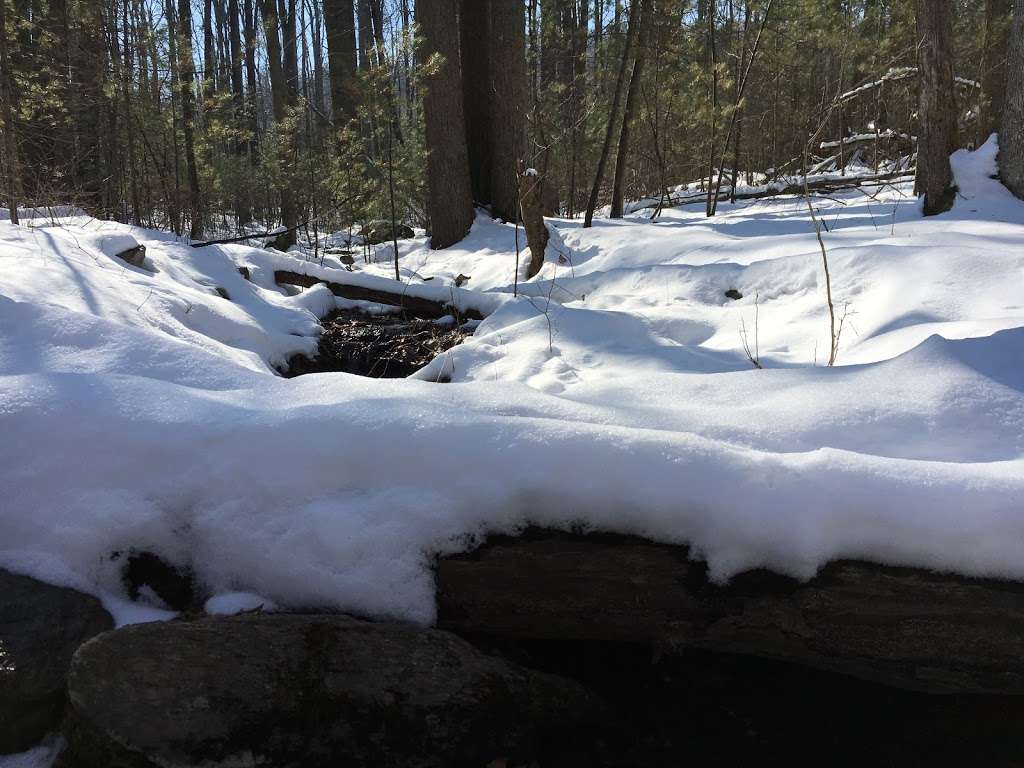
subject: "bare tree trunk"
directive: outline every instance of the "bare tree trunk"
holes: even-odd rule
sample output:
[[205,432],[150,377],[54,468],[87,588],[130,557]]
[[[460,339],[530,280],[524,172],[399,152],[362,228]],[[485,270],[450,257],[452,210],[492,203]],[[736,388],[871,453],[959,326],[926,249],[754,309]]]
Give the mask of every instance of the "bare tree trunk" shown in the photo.
[[[271,81],[272,109],[275,122],[280,125],[288,116],[288,86],[282,60],[281,40],[275,0],[261,0],[263,21],[267,46],[268,67]],[[281,181],[280,196],[280,210],[282,222],[286,230],[276,241],[275,246],[280,250],[285,250],[296,242],[296,233],[297,217],[294,200],[294,195],[289,179]]]
[[215,74],[216,70],[216,59],[214,43],[213,13],[213,0],[204,0],[203,29],[203,70],[202,81],[203,107],[205,111],[212,111],[213,105],[213,98],[216,88]]
[[528,268],[527,277],[531,278],[538,274],[543,266],[546,248],[549,238],[549,233],[543,220],[542,209],[543,178],[536,169],[527,168],[520,173],[519,179],[521,212],[527,239],[527,243],[531,253],[531,259]]
[[1012,0],[985,0],[985,18],[982,51],[981,81],[982,85],[981,111],[978,118],[978,144],[984,143],[991,132],[998,130],[1002,119],[1004,100],[1007,88],[1007,63],[1008,37]]
[[2,97],[2,109],[3,129],[5,165],[7,180],[6,195],[10,213],[10,220],[12,224],[18,225],[18,200],[21,183],[21,173],[13,106],[13,79],[9,57],[6,6],[5,0],[0,0],[0,97]]
[[934,215],[950,210],[955,198],[949,155],[957,143],[957,120],[950,41],[949,0],[916,0],[916,11],[918,42],[920,140],[918,154],[918,190],[924,194],[924,215]]
[[427,154],[427,210],[431,227],[431,247],[435,249],[445,248],[461,240],[468,232],[474,220],[463,107],[461,63],[459,49],[458,0],[417,0],[415,12],[423,40],[422,54],[425,61],[433,60],[440,66],[425,78],[425,94],[423,100]]
[[1014,0],[1014,14],[1010,36],[1007,67],[1008,71],[1017,74],[1008,78],[1006,96],[1000,135],[1000,147],[999,162],[1001,177],[1008,188],[1018,197],[1024,199],[1024,0]]
[[314,84],[313,95],[316,110],[326,113],[326,107],[323,87],[324,83],[323,63],[324,59],[323,52],[322,21],[322,4],[313,0],[307,0],[312,29],[313,71]]
[[490,190],[493,215],[507,221],[516,221],[519,217],[518,163],[526,158],[527,78],[525,56],[526,51],[524,5],[521,0],[491,0],[491,92],[496,98],[491,99],[491,157]]
[[359,27],[358,34],[359,50],[358,61],[360,70],[366,70],[371,66],[370,51],[373,45],[373,38],[370,3],[369,0],[356,0],[358,9],[358,23]]
[[194,240],[202,237],[204,222],[204,208],[199,183],[195,151],[194,129],[195,130],[194,89],[195,74],[193,63],[191,5],[190,0],[178,0],[179,46],[178,50],[180,87],[180,97],[182,112],[182,128],[185,145],[185,154],[190,196],[191,220],[190,235]]
[[352,0],[324,0],[324,16],[327,33],[328,52],[332,105],[332,116],[335,127],[342,127],[355,117],[358,100],[358,92],[356,85],[357,58],[355,16]]
[[[491,114],[492,107],[491,90],[491,56],[490,43],[491,13],[490,0],[461,0],[460,17],[459,21],[460,27],[463,83],[463,105],[465,120],[469,167],[473,199],[478,204],[487,205],[491,203],[491,181],[490,177],[492,157]],[[503,94],[495,93],[499,99],[504,98]]]
[[287,88],[287,105],[296,105],[299,92],[299,74],[297,44],[296,0],[279,0],[278,5],[280,16],[281,40],[283,49],[282,58],[283,71]]
[[622,218],[626,165],[629,149],[631,126],[636,112],[642,75],[646,54],[651,0],[634,0],[640,7],[634,10],[639,13],[638,46],[626,99],[616,158],[613,192],[610,213],[610,218]]
[[376,55],[374,61],[374,66],[383,66],[386,60],[385,51],[383,0],[370,0],[370,14],[373,30],[373,40],[376,51]]
[[[634,39],[636,35],[638,25],[632,15],[629,20],[626,38],[604,140],[598,162],[585,216],[584,224],[585,228],[591,227],[594,213],[597,204],[604,173],[608,160],[613,139],[624,88],[626,76],[631,58]],[[617,27],[619,20],[619,4],[616,0],[615,15],[615,22]]]

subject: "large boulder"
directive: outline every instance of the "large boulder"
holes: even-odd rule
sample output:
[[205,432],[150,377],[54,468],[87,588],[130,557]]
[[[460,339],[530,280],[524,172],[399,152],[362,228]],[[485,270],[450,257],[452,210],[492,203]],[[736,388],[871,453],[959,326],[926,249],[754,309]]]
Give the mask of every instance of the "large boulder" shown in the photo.
[[892,686],[929,693],[1024,694],[1024,584],[847,560],[830,563],[806,583],[760,569],[737,575],[727,586],[709,582],[705,563],[691,559],[689,548],[610,534],[578,535],[533,529],[520,537],[495,537],[474,552],[441,558],[437,566],[438,625],[454,632],[531,639],[644,643],[666,651],[695,649],[760,656],[837,672]]
[[0,753],[21,752],[32,746],[59,724],[65,707],[66,678],[74,651],[86,640],[113,627],[112,619],[95,598],[71,589],[55,587],[27,577],[0,570]]
[[367,623],[342,616],[306,615],[248,615],[126,627],[85,644],[75,656],[68,684],[71,705],[64,764],[78,768],[239,765],[382,767],[485,766],[495,760],[529,762],[549,732],[594,719],[602,710],[598,700],[576,683],[536,672],[484,654],[450,633],[404,625]]

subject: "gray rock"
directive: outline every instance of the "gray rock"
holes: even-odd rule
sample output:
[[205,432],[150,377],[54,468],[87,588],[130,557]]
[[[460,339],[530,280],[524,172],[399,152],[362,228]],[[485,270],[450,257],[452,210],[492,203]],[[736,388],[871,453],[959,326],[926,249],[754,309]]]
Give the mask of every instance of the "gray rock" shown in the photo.
[[394,229],[394,236],[392,233],[391,221],[381,220],[372,220],[361,230],[360,234],[368,244],[378,244],[388,242],[394,239],[404,239],[414,237],[414,232],[412,228],[400,223],[396,223]]
[[146,249],[145,245],[140,244],[135,247],[130,248],[117,254],[117,256],[132,265],[141,268],[145,268],[144,262],[146,255]]
[[132,626],[103,636],[83,646],[75,657],[68,683],[72,712],[65,734],[68,740],[64,764],[78,768],[253,765],[319,767],[400,766],[404,768],[481,765],[503,758],[524,762],[533,756],[545,732],[592,720],[604,711],[599,701],[576,683],[532,671],[486,655],[450,633],[404,625],[367,623],[342,616],[304,615],[254,615]]
[[114,626],[111,618],[95,598],[70,589],[55,587],[30,578],[0,570],[0,710],[0,754],[27,750],[59,724],[64,710],[66,678],[73,653],[85,640]]

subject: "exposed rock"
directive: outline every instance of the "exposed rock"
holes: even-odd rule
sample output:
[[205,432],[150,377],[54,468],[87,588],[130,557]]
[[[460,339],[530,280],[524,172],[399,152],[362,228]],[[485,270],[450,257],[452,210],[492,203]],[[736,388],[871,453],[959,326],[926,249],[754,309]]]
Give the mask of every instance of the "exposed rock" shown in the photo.
[[144,263],[146,255],[146,247],[142,243],[138,245],[118,253],[117,256],[132,265],[138,267],[144,267]]
[[390,221],[382,220],[372,220],[359,232],[365,242],[372,245],[388,242],[394,239],[405,239],[415,237],[413,229],[401,223],[395,223],[394,232]]
[[452,634],[407,625],[366,623],[342,616],[278,614],[130,626],[87,643],[75,656],[69,680],[71,710],[64,764],[78,768],[244,765],[311,768],[484,766],[493,760],[509,759],[510,764],[523,764],[540,754],[548,731],[571,728],[604,715],[603,705],[581,685],[485,655]]
[[111,618],[95,598],[71,589],[55,587],[30,578],[0,570],[0,709],[0,754],[27,750],[59,724],[64,709],[66,677],[73,653],[86,640],[113,627]]
[[725,296],[732,300],[739,300],[743,298],[743,294],[735,288],[725,291]]
[[763,570],[739,574],[726,587],[709,584],[704,563],[691,561],[686,547],[652,543],[632,536],[582,535],[534,531],[521,538],[497,537],[474,553],[442,558],[437,567],[439,626],[458,632],[541,639],[640,642],[668,651],[691,648],[769,657],[846,674],[912,690],[941,693],[1024,693],[1024,584],[969,578],[855,561],[829,563],[814,579],[804,583]]

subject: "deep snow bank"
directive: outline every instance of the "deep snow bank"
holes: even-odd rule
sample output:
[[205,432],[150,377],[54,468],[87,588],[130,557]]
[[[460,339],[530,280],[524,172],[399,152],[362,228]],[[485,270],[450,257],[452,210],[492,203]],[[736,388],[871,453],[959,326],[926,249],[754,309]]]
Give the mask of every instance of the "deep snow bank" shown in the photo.
[[[0,229],[0,565],[100,594],[117,609],[122,589],[112,552],[136,546],[192,566],[211,593],[254,592],[281,605],[320,605],[429,622],[433,615],[430,555],[464,547],[484,531],[510,531],[528,523],[591,526],[693,544],[718,579],[757,565],[804,577],[832,558],[851,557],[1024,579],[1024,301],[1024,207],[988,177],[995,151],[993,144],[955,159],[962,197],[949,215],[921,221],[905,189],[819,201],[840,306],[849,305],[838,368],[815,367],[828,343],[817,243],[802,201],[778,200],[728,207],[710,222],[694,209],[674,209],[653,223],[637,218],[583,228],[560,221],[544,271],[513,301],[514,230],[481,218],[467,241],[445,252],[429,252],[423,239],[407,242],[401,258],[404,274],[433,275],[441,292],[459,272],[500,296],[475,337],[436,360],[424,379],[443,367],[456,383],[367,380],[336,373],[281,380],[269,367],[315,345],[316,318],[334,299],[321,289],[287,297],[267,280],[277,259],[240,245],[192,250],[156,233],[135,230],[157,272],[133,269],[95,246],[95,225],[74,218],[57,227]],[[740,349],[741,320],[755,340],[766,370],[753,370]],[[238,265],[252,266],[254,283],[239,276]],[[730,287],[745,294],[738,302],[723,296]],[[386,263],[361,270],[386,276]]]

